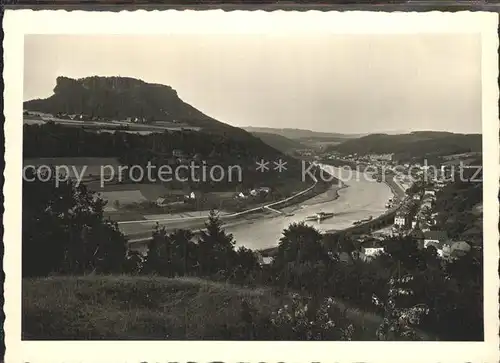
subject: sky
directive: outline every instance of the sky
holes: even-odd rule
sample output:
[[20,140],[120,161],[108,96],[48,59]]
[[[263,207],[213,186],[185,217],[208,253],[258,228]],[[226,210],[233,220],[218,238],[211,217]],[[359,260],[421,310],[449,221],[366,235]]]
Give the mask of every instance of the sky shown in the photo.
[[24,76],[24,100],[50,97],[58,76],[77,78],[92,76],[126,76],[171,86],[177,91],[180,98],[208,115],[231,125],[282,128],[297,128],[328,132],[353,133],[402,132],[421,130],[440,130],[467,133],[481,133],[481,40],[479,35],[465,34],[338,34],[290,36],[275,34],[224,35],[175,34],[171,35],[25,35]]

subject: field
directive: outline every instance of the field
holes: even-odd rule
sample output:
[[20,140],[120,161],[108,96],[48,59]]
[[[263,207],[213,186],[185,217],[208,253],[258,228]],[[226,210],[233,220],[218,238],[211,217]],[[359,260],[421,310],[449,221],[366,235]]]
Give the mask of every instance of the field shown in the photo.
[[[27,340],[46,339],[78,340],[93,339],[233,339],[244,334],[244,327],[241,323],[242,317],[242,302],[248,304],[258,318],[265,318],[284,305],[290,303],[290,295],[275,294],[270,288],[244,288],[229,284],[191,278],[138,277],[125,276],[88,276],[84,277],[54,277],[23,280],[23,297],[22,338]],[[353,309],[347,309],[345,314],[357,327],[356,339],[373,339],[375,329],[381,321],[380,317]],[[338,302],[340,309],[344,310],[346,306]]]

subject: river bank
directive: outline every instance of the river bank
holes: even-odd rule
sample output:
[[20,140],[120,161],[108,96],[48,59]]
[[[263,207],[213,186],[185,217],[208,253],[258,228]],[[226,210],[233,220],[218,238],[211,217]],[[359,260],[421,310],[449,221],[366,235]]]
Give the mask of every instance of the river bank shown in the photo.
[[304,206],[315,206],[335,201],[339,196],[339,190],[349,187],[346,185],[339,186],[337,183],[333,183],[325,192],[314,196],[301,202],[299,201],[291,205],[280,207],[274,207],[272,208],[282,213],[276,213],[269,210],[258,213],[249,214],[238,219],[234,220],[230,220],[224,216],[221,217],[222,221],[227,221],[229,222],[223,224],[224,227],[235,227],[242,224],[252,223],[264,218],[267,220],[279,218],[279,217],[284,215],[293,216],[294,212],[302,210]]
[[[230,213],[219,210],[219,216],[225,227],[231,227],[255,222],[261,220],[267,220],[284,215],[290,215],[301,206],[309,201],[309,204],[319,203],[323,201],[331,201],[338,197],[337,190],[338,189],[337,182],[317,182],[300,192],[283,200],[260,205],[244,211],[236,213]],[[140,219],[133,220],[117,221],[119,227],[122,233],[129,237],[129,242],[137,243],[148,240],[155,225],[159,224],[170,229],[191,229],[195,230],[202,229],[208,217],[210,211],[199,211],[179,214],[164,214],[148,215],[144,216]]]

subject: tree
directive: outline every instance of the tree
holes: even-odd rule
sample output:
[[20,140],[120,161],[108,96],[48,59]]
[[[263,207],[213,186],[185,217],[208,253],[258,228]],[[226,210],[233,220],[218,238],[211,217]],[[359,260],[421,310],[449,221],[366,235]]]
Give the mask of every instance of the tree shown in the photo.
[[194,271],[198,261],[197,244],[192,241],[194,235],[190,230],[179,229],[170,234],[169,238],[171,242],[172,254],[172,263],[175,273],[182,276],[188,275]]
[[314,228],[302,223],[293,223],[288,228],[283,231],[283,235],[279,243],[276,255],[273,260],[272,268],[276,275],[282,286],[292,285],[298,288],[302,288],[316,286],[320,286],[318,279],[315,275],[317,273],[322,275],[325,270],[329,268],[331,261],[326,251],[321,243],[322,239],[322,235]]
[[260,270],[260,266],[259,261],[256,254],[251,250],[242,246],[236,251],[235,259],[236,257],[235,265],[235,269],[234,274],[236,279],[240,281],[246,281],[248,282],[253,280],[255,276],[253,275]]
[[314,228],[306,225],[306,224],[302,222],[300,223],[294,223],[284,230],[278,246],[277,254],[273,261],[274,266],[283,266],[289,262],[307,262],[328,261],[329,259],[327,254],[321,243],[322,239],[322,235]]
[[91,192],[83,184],[77,185],[71,180],[56,182],[55,172],[53,170],[42,173],[37,178],[33,171],[28,171],[23,183],[23,276],[45,276],[50,273],[79,274],[90,272],[106,273],[121,272],[125,261],[126,249],[126,239],[118,229],[116,223],[104,220],[103,213],[104,201]]
[[152,237],[148,245],[148,251],[143,266],[143,272],[150,274],[157,274],[165,276],[172,274],[171,257],[171,243],[168,237],[165,227],[162,227],[157,223],[153,232]]
[[393,262],[392,268],[398,270],[399,276],[401,276],[408,271],[414,271],[417,267],[421,268],[425,268],[425,262],[423,252],[418,249],[417,242],[409,236],[404,237],[399,237],[389,238],[384,241],[384,251],[392,257],[391,262]]
[[208,220],[205,224],[206,230],[201,232],[198,244],[199,248],[199,260],[203,274],[211,274],[222,273],[225,275],[230,274],[234,267],[235,257],[236,254],[234,248],[235,243],[232,235],[225,232],[222,227],[222,222],[217,213],[211,209]]

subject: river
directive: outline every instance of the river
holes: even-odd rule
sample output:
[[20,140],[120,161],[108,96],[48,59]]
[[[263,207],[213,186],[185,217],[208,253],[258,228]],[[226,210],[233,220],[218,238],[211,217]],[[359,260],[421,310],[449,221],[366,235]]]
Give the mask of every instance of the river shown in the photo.
[[[300,204],[283,209],[289,216],[270,213],[266,215],[227,223],[223,228],[229,233],[233,234],[237,247],[242,246],[252,249],[263,249],[276,246],[284,229],[288,227],[291,223],[304,221],[308,217],[319,212],[334,213],[333,217],[320,222],[306,222],[307,224],[315,227],[322,232],[347,228],[353,225],[353,222],[373,216],[374,218],[386,211],[385,205],[393,195],[389,187],[384,183],[379,183],[370,179],[366,174],[353,171],[352,176],[348,178],[348,172],[344,169],[325,165],[324,168],[343,181],[346,186],[340,189],[336,184],[330,190]],[[138,221],[138,223],[120,225],[120,229],[131,239],[143,239],[150,236],[154,222]],[[168,229],[181,228],[199,228],[203,227],[204,219],[193,224],[193,221],[179,219],[179,221],[170,221],[162,224],[166,224]]]
[[327,170],[343,180],[347,186],[338,190],[338,198],[332,200],[333,198],[313,198],[320,201],[316,203],[307,202],[302,205],[288,208],[286,212],[293,213],[293,216],[277,215],[271,218],[251,220],[226,227],[226,231],[233,234],[237,246],[244,246],[251,249],[261,249],[276,246],[282,234],[282,231],[292,223],[304,221],[306,217],[319,212],[334,213],[334,216],[319,223],[315,222],[305,222],[323,232],[329,230],[339,230],[352,226],[355,221],[380,215],[386,211],[385,205],[393,195],[389,187],[384,183],[379,183],[370,179],[366,174],[353,171],[352,178],[348,178],[348,173],[345,169],[328,166],[324,166]]

